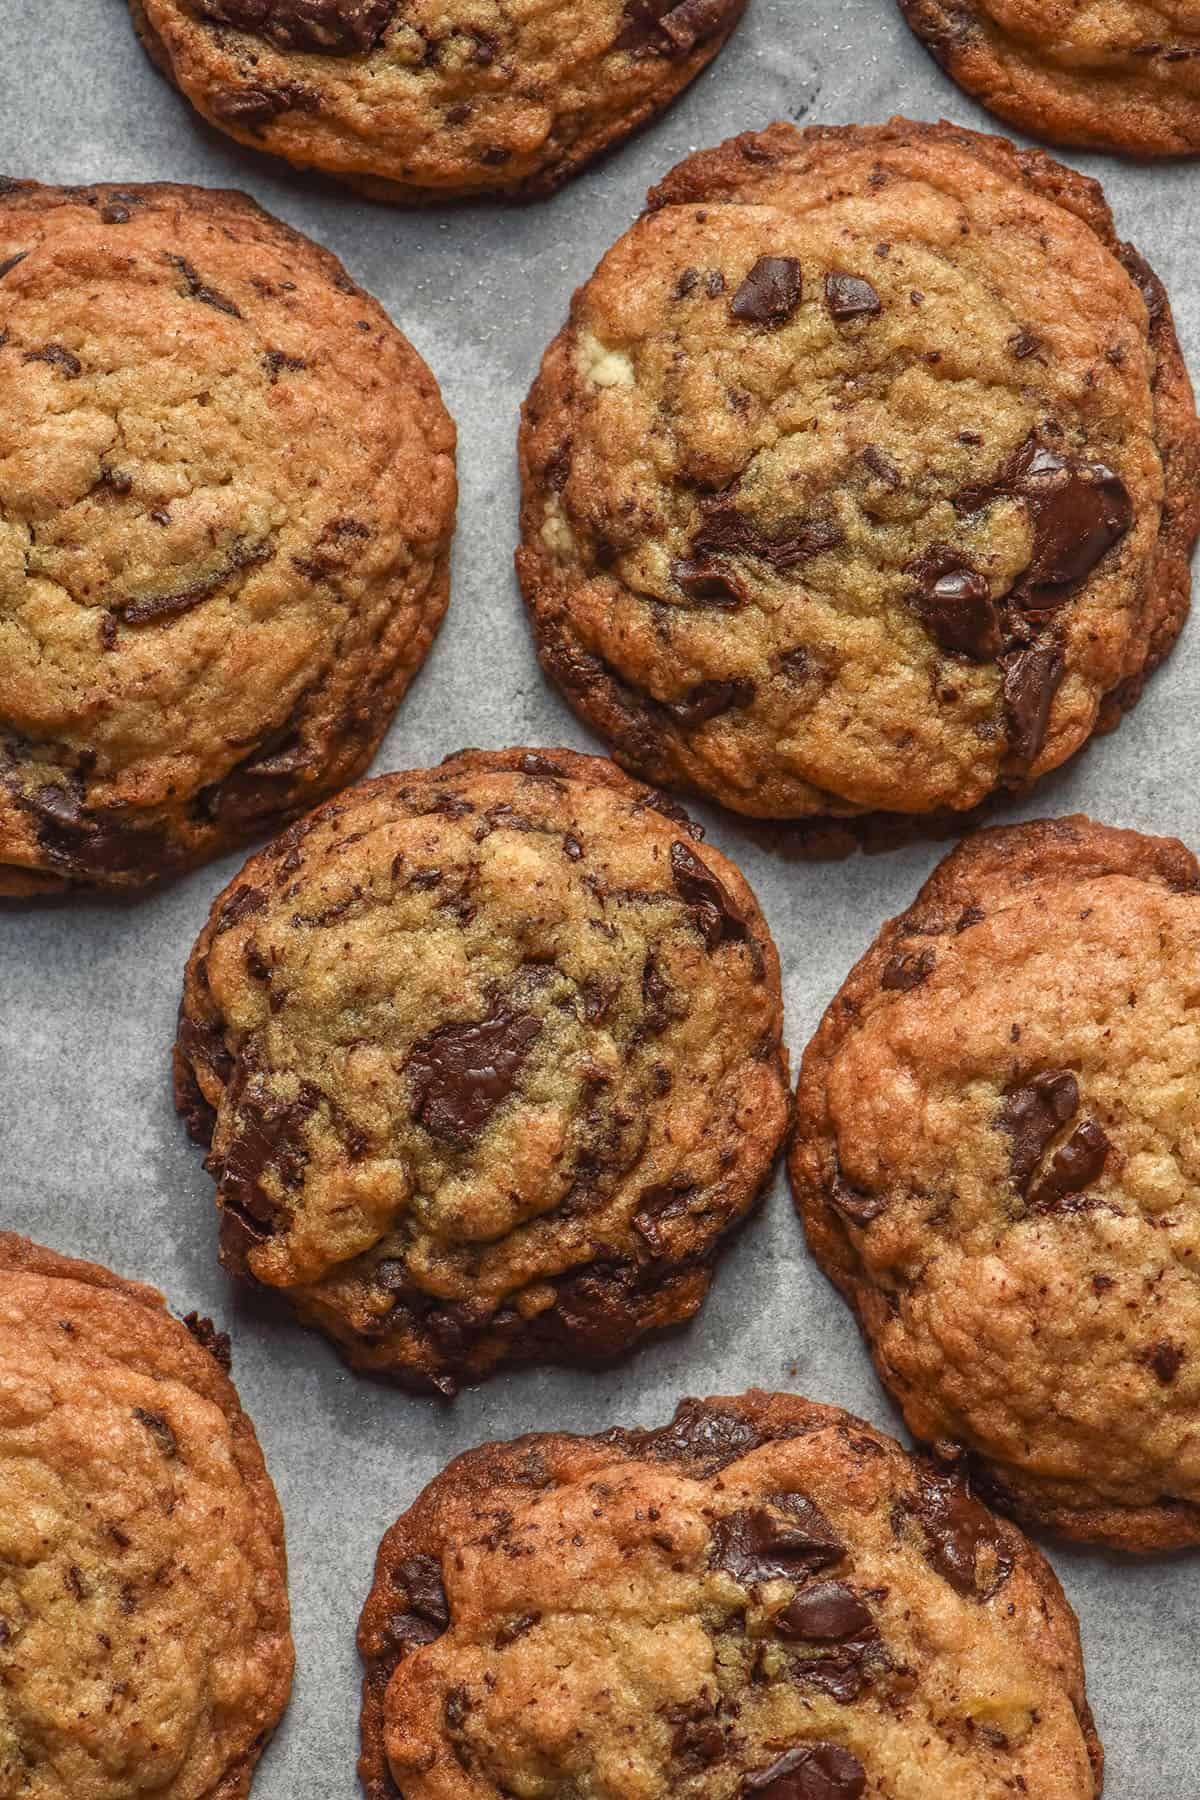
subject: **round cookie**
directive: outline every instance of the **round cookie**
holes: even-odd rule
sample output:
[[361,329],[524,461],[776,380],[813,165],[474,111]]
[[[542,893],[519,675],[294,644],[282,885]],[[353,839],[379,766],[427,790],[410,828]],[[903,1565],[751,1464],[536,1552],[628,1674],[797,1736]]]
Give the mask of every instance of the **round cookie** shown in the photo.
[[429,371],[377,304],[352,283],[334,258],[237,195],[175,186],[57,189],[0,180],[0,896],[86,885],[134,887],[272,830],[363,771],[445,612],[455,499],[454,430]]
[[217,1182],[225,1267],[285,1292],[302,1319],[331,1335],[352,1365],[447,1394],[505,1361],[612,1359],[646,1332],[688,1320],[704,1300],[721,1240],[748,1214],[772,1167],[790,1116],[778,957],[746,881],[677,809],[603,761],[568,751],[464,752],[437,768],[375,778],[307,817],[250,863],[218,899],[188,966],[176,1058],[178,1102]]
[[1102,149],[1115,148],[1143,156],[1194,154],[1200,150],[1200,15],[1194,0],[898,0],[905,19],[950,76],[978,101],[1014,125],[1053,142]]
[[485,1446],[452,1462],[384,1537],[358,1637],[365,1664],[360,1771],[368,1800],[487,1800],[511,1794],[671,1795],[679,1800],[926,1800],[933,1794],[984,1800],[1090,1800],[1101,1792],[1102,1755],[1087,1705],[1076,1621],[1047,1562],[1014,1528],[993,1517],[958,1479],[916,1459],[857,1419],[792,1396],[751,1393],[737,1400],[684,1401],[670,1426],[587,1438],[553,1434]]
[[621,763],[650,780],[703,792],[741,813],[772,818],[961,811],[1038,778],[1116,722],[1176,638],[1190,602],[1190,553],[1200,521],[1200,434],[1164,291],[1137,254],[1118,243],[1099,187],[1038,154],[953,128],[896,122],[878,128],[772,128],[689,158],[652,193],[650,207],[582,289],[527,401],[522,434],[523,539],[517,562],[543,665],[581,717],[610,740]]
[[228,1341],[204,1319],[172,1319],[156,1291],[0,1232],[0,1792],[35,1800],[245,1800],[257,1762],[287,1703],[293,1668],[282,1517],[253,1429],[228,1378]]
[[521,199],[552,192],[586,163],[666,107],[720,51],[745,9],[745,0],[492,0],[130,0],[136,27],[151,57],[211,124],[246,144],[346,179],[373,198],[413,203],[489,194]]
[[1200,1239],[1200,864],[1176,842],[1106,828],[1081,817],[980,833],[939,866],[908,913],[888,924],[835,999],[804,1058],[790,1173],[813,1253],[855,1309],[881,1376],[915,1435],[951,1458],[966,1454],[989,1496],[1022,1519],[1073,1537],[1137,1552],[1200,1544],[1200,1299],[1195,1272]]

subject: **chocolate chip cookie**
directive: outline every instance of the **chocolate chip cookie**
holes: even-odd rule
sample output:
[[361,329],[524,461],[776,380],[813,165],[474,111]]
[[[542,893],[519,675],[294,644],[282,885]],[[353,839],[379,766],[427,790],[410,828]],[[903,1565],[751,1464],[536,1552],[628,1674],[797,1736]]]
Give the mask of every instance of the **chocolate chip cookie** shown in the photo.
[[1100,149],[1115,148],[1143,156],[1193,154],[1200,152],[1200,13],[1194,0],[898,0],[905,18],[944,68],[971,95],[1012,124],[1051,141]]
[[86,885],[134,887],[272,830],[362,772],[428,648],[445,608],[455,498],[454,431],[429,371],[377,304],[352,283],[334,258],[237,195],[174,186],[51,188],[0,179],[0,896]]
[[1106,828],[1081,817],[980,833],[942,863],[908,912],[888,925],[835,999],[804,1059],[791,1176],[813,1252],[856,1310],[879,1372],[916,1435],[950,1457],[968,1455],[988,1494],[1019,1517],[1073,1537],[1138,1552],[1200,1543],[1200,1129],[1200,865],[1179,843]]
[[522,435],[524,507],[519,569],[543,665],[581,717],[610,740],[621,763],[650,780],[701,791],[742,813],[775,818],[969,810],[1001,789],[1024,787],[1114,724],[1175,640],[1190,602],[1189,557],[1200,521],[1200,442],[1194,405],[1163,290],[1138,254],[1118,242],[1099,187],[1039,154],[953,128],[894,122],[882,128],[772,128],[688,159],[653,192],[649,209],[581,290],[526,405]]
[[245,1800],[256,1764],[287,1703],[293,1666],[282,1519],[255,1435],[230,1381],[228,1340],[203,1319],[174,1320],[155,1291],[0,1232],[0,1793],[31,1800]]
[[1085,1697],[1077,1623],[1048,1564],[1017,1530],[993,1517],[959,1479],[915,1458],[856,1418],[792,1396],[752,1393],[734,1400],[685,1401],[667,1427],[586,1438],[552,1434],[485,1446],[451,1463],[384,1538],[358,1637],[365,1665],[361,1772],[368,1800],[486,1800],[511,1793],[671,1796],[677,1800],[847,1800],[968,1795],[974,1800],[1091,1800],[1100,1793],[1102,1757]]
[[674,806],[603,761],[563,751],[463,752],[437,769],[381,776],[311,814],[250,863],[218,899],[188,967],[176,1057],[178,1102],[218,1184],[224,1265],[287,1294],[301,1318],[330,1334],[352,1364],[447,1394],[506,1360],[594,1361],[622,1354],[642,1333],[689,1319],[705,1298],[720,1241],[748,1213],[772,1166],[790,1115],[778,959],[760,911],[740,874]]
[[346,179],[375,198],[411,202],[487,194],[526,197],[550,192],[598,154],[667,106],[718,53],[744,12],[745,0],[492,0],[131,0],[135,24],[153,59],[211,124],[247,144]]

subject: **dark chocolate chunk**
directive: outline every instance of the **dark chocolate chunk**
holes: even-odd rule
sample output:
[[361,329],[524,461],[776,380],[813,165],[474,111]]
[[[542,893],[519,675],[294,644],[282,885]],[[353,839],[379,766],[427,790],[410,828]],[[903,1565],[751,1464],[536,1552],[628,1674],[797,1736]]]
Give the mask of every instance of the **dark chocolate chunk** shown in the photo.
[[1104,464],[1087,464],[1069,459],[1039,444],[1031,443],[1022,455],[1015,484],[1017,493],[1029,503],[1034,541],[1031,561],[1023,576],[1020,599],[1032,611],[1063,605],[1066,590],[1085,580],[1111,548],[1129,532],[1134,516],[1131,497],[1121,478]]
[[697,1192],[695,1184],[679,1177],[674,1182],[645,1189],[639,1197],[638,1209],[632,1220],[633,1226],[655,1254],[661,1254],[669,1245],[662,1228],[688,1212],[690,1202]]
[[897,954],[886,964],[881,977],[881,988],[894,991],[910,991],[923,983],[936,966],[936,952],[931,949],[926,949],[919,952]]
[[672,561],[670,568],[671,578],[687,597],[698,604],[712,606],[727,610],[734,610],[744,605],[748,596],[744,586],[735,574],[718,564],[701,559],[696,560],[679,558]]
[[1079,1089],[1076,1077],[1068,1071],[1046,1071],[1007,1095],[997,1121],[999,1127],[1010,1136],[1011,1179],[1021,1195],[1027,1195],[1040,1158],[1062,1126],[1075,1116],[1079,1107]]
[[435,1557],[428,1555],[415,1555],[400,1564],[398,1572],[399,1581],[407,1593],[409,1607],[415,1613],[444,1629],[450,1624],[450,1614],[442,1578],[441,1564]]
[[744,1587],[778,1579],[799,1580],[810,1574],[840,1562],[846,1550],[820,1509],[802,1493],[772,1495],[763,1507],[738,1511],[716,1522],[713,1529],[714,1562]]
[[801,303],[803,288],[801,265],[797,259],[789,257],[762,257],[753,267],[730,302],[730,315],[739,321],[771,327],[780,326],[790,318]]
[[742,1796],[759,1795],[764,1800],[858,1800],[866,1788],[866,1772],[858,1758],[844,1747],[828,1742],[814,1742],[795,1747],[766,1768],[745,1775]]
[[760,1435],[749,1421],[735,1413],[721,1411],[704,1401],[689,1399],[681,1402],[670,1426],[646,1432],[616,1430],[609,1434],[609,1440],[636,1455],[649,1455],[657,1461],[683,1464],[700,1478],[710,1478],[750,1453],[761,1441]]
[[1059,1208],[1071,1197],[1083,1194],[1100,1176],[1105,1166],[1111,1146],[1110,1141],[1100,1125],[1095,1120],[1085,1120],[1075,1130],[1066,1144],[1056,1153],[1046,1173],[1030,1194],[1030,1206],[1037,1211],[1051,1211]]
[[168,255],[167,259],[179,272],[183,278],[188,296],[229,316],[240,319],[244,316],[235,303],[217,290],[205,284],[194,267],[183,258],[176,255]]
[[908,568],[917,585],[914,604],[925,625],[943,649],[981,661],[995,660],[1003,648],[999,609],[991,597],[988,580],[968,564],[950,545],[934,544]]
[[676,839],[671,848],[671,865],[674,884],[683,901],[692,908],[708,949],[713,951],[726,941],[745,941],[749,935],[746,919],[722,883],[688,846]]
[[127,625],[138,626],[184,614],[214,595],[242,571],[270,561],[274,555],[274,547],[268,543],[251,544],[237,543],[230,549],[222,566],[211,575],[202,577],[178,589],[162,594],[145,596],[123,602],[120,607],[120,619]]
[[825,277],[825,301],[830,314],[838,322],[879,315],[883,309],[879,294],[865,278],[843,271],[833,271]]
[[241,883],[223,904],[214,926],[214,933],[218,934],[249,917],[264,910],[267,903],[267,896],[263,890],[247,883]]
[[377,46],[396,11],[396,0],[190,0],[195,11],[205,20],[262,37],[284,50],[342,55],[360,54]]
[[803,1589],[775,1621],[776,1630],[784,1637],[812,1642],[837,1642],[876,1635],[877,1630],[871,1611],[851,1588],[839,1582],[825,1582]]
[[135,1407],[132,1415],[150,1432],[160,1453],[169,1460],[175,1458],[178,1453],[177,1442],[173,1430],[164,1415],[156,1411]]
[[700,558],[734,554],[754,557],[767,562],[779,572],[784,572],[840,545],[845,540],[841,527],[832,519],[795,519],[787,521],[769,534],[739,511],[728,492],[702,498],[703,522],[692,543],[693,555]]
[[533,1044],[542,1029],[542,1021],[532,1014],[516,1015],[499,1007],[481,1021],[442,1027],[415,1045],[407,1063],[413,1095],[413,1114],[430,1134],[458,1148],[467,1148],[477,1140],[495,1110],[511,1094]]
[[857,1189],[845,1181],[839,1168],[836,1172],[829,1195],[831,1203],[854,1224],[860,1227],[866,1226],[882,1215],[888,1202],[885,1195],[867,1193]]
[[283,83],[272,85],[216,86],[210,91],[209,104],[216,115],[228,123],[258,134],[263,126],[287,112],[315,113],[320,111],[322,98],[320,90],[300,83]]
[[185,1316],[183,1322],[192,1336],[213,1358],[226,1374],[230,1373],[232,1365],[231,1341],[228,1334],[217,1330],[212,1320],[193,1312]]
[[19,804],[35,818],[39,844],[51,862],[68,874],[86,879],[97,871],[116,873],[166,871],[174,860],[164,829],[156,824],[133,824],[118,816],[89,811],[75,787],[44,785],[30,795],[19,795]]
[[0,262],[0,280],[4,279],[8,274],[27,258],[29,251],[19,252]]
[[59,370],[67,380],[77,379],[82,371],[82,365],[78,357],[58,343],[50,343],[37,350],[26,353],[22,360],[27,364],[41,362]]
[[648,51],[672,58],[687,55],[700,43],[716,35],[734,22],[739,10],[739,0],[627,0],[613,48],[634,51]]
[[1163,1340],[1151,1346],[1145,1354],[1145,1359],[1161,1385],[1168,1386],[1173,1383],[1186,1358],[1186,1351],[1182,1346],[1169,1340]]
[[281,1099],[259,1082],[238,1096],[235,1136],[220,1157],[217,1173],[222,1205],[237,1213],[259,1236],[270,1235],[278,1210],[276,1203],[261,1187],[261,1177],[268,1168],[275,1170],[284,1186],[298,1187],[308,1157],[301,1136],[304,1125],[320,1103],[320,1094],[311,1084],[301,1083],[295,1099]]
[[726,681],[714,680],[705,682],[692,689],[683,701],[663,703],[663,709],[683,729],[692,730],[735,708],[746,708],[752,704],[756,691],[754,682],[744,679]]
[[685,1765],[688,1772],[698,1772],[721,1760],[725,1752],[725,1735],[716,1719],[712,1704],[702,1696],[690,1705],[670,1709],[666,1715],[675,1726],[672,1742],[672,1757]]
[[1064,653],[1057,642],[1034,643],[1002,657],[1003,683],[1002,692],[1008,727],[1008,745],[1010,753],[1017,762],[1028,766],[1036,760],[1045,743],[1052,706],[1065,674],[1066,666]]
[[925,1559],[960,1595],[982,1601],[990,1599],[1011,1575],[1015,1560],[999,1523],[972,1494],[961,1478],[924,1468],[921,1473],[919,1494],[909,1509],[920,1525],[925,1538]]

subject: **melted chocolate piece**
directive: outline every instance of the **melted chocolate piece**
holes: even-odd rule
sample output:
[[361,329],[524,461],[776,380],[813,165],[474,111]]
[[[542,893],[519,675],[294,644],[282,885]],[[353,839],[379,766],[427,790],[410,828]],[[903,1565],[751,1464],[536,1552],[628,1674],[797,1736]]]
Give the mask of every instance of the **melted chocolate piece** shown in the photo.
[[670,567],[671,578],[689,598],[698,604],[712,606],[726,610],[735,610],[745,604],[748,597],[745,587],[734,574],[720,565],[701,559],[680,559],[673,560]]
[[762,1439],[753,1425],[737,1414],[719,1411],[704,1401],[688,1399],[681,1402],[671,1424],[656,1431],[646,1432],[612,1431],[608,1439],[638,1455],[649,1455],[657,1461],[683,1464],[699,1477],[708,1478],[722,1471],[757,1448]]
[[41,362],[59,370],[69,380],[77,379],[82,371],[82,364],[77,356],[58,343],[50,343],[40,349],[28,352],[23,356],[22,361],[27,364]]
[[772,1495],[763,1507],[738,1511],[716,1522],[713,1529],[714,1563],[732,1576],[740,1585],[749,1586],[777,1579],[801,1580],[812,1573],[840,1562],[847,1552],[818,1506],[801,1493]]
[[174,1432],[165,1416],[158,1412],[135,1407],[132,1416],[140,1422],[151,1435],[159,1452],[164,1458],[173,1459],[178,1456],[178,1447]]
[[858,1800],[866,1788],[866,1772],[856,1756],[841,1746],[826,1742],[816,1742],[795,1747],[766,1768],[744,1776],[742,1796],[759,1795],[764,1800]]
[[177,269],[184,280],[188,296],[229,316],[239,319],[243,316],[236,304],[226,296],[204,282],[194,267],[183,258],[176,255],[168,255],[167,260]]
[[1046,1071],[1007,1095],[996,1123],[1011,1137],[1011,1180],[1021,1194],[1027,1196],[1038,1164],[1043,1154],[1062,1126],[1075,1116],[1079,1107],[1079,1092],[1077,1078],[1068,1071]]
[[167,871],[175,859],[164,828],[158,825],[131,825],[106,814],[89,811],[74,787],[45,785],[37,789],[32,796],[18,795],[19,804],[35,818],[39,844],[52,864],[65,873],[86,878],[96,872],[115,874]]
[[1097,1180],[1104,1170],[1111,1144],[1101,1126],[1095,1120],[1085,1120],[1075,1130],[1065,1146],[1056,1153],[1047,1172],[1030,1194],[1030,1205],[1034,1210],[1047,1211],[1058,1209],[1068,1198],[1081,1194]]
[[826,1582],[804,1589],[775,1620],[775,1628],[783,1638],[818,1643],[833,1643],[878,1636],[873,1614],[852,1589],[840,1582]]
[[1186,1358],[1186,1352],[1183,1347],[1169,1340],[1163,1340],[1150,1347],[1146,1354],[1145,1359],[1161,1385],[1170,1386],[1176,1378]]
[[991,597],[987,578],[970,566],[950,545],[934,544],[908,568],[917,584],[915,607],[929,631],[943,649],[981,661],[995,660],[1003,648],[999,608]]
[[264,38],[283,50],[315,52],[337,55],[359,54],[377,46],[396,10],[396,0],[191,0],[194,10],[206,21],[225,25]]
[[309,1083],[301,1083],[296,1098],[282,1101],[264,1089],[240,1095],[237,1107],[237,1133],[212,1172],[217,1175],[221,1205],[240,1218],[245,1228],[252,1233],[257,1228],[258,1242],[270,1235],[278,1213],[277,1203],[262,1190],[261,1177],[269,1167],[275,1170],[284,1186],[297,1187],[302,1179],[308,1153],[301,1139],[302,1128],[320,1104],[320,1092]]
[[936,966],[937,959],[935,950],[926,949],[918,953],[897,954],[886,964],[881,977],[881,987],[887,990],[904,992],[912,990],[923,983]]
[[412,1114],[430,1134],[460,1149],[468,1148],[478,1139],[495,1110],[511,1094],[533,1044],[542,1029],[542,1021],[531,1014],[516,1015],[499,1008],[482,1021],[442,1027],[413,1047],[408,1064],[413,1097]]
[[755,685],[752,681],[739,679],[730,681],[707,681],[692,689],[684,701],[663,703],[663,709],[683,730],[692,730],[735,708],[745,708],[751,705],[755,696]]
[[671,865],[674,884],[683,901],[691,907],[708,949],[713,951],[726,941],[746,941],[749,935],[745,918],[722,883],[687,845],[676,839],[671,848]]
[[264,910],[268,901],[264,890],[242,882],[223,904],[214,927],[214,935],[221,933],[247,918]]
[[687,1772],[698,1772],[723,1758],[725,1750],[725,1736],[708,1701],[702,1697],[689,1706],[671,1709],[666,1715],[676,1726],[672,1742],[672,1757],[686,1765]]
[[878,316],[882,310],[882,303],[877,292],[869,282],[863,278],[844,271],[833,271],[827,275],[825,282],[825,298],[827,309],[834,320],[840,322],[866,317]]
[[983,1601],[990,1599],[1011,1575],[1015,1559],[1004,1539],[999,1523],[957,1477],[922,1469],[919,1494],[911,1509],[925,1536],[925,1556],[930,1565],[962,1596]]
[[839,545],[845,540],[839,524],[829,519],[799,519],[788,521],[770,535],[739,511],[727,493],[702,498],[701,505],[704,520],[692,543],[693,553],[699,557],[734,554],[757,558],[768,563],[778,572],[790,570]]
[[844,1180],[839,1170],[834,1180],[829,1196],[831,1202],[843,1215],[860,1228],[866,1226],[882,1215],[886,1208],[887,1202],[886,1196],[865,1193],[853,1187]]
[[1009,752],[1017,762],[1026,765],[1035,762],[1045,743],[1052,706],[1066,672],[1065,654],[1056,642],[1034,644],[1005,656],[1000,660],[1003,671],[1003,698],[1008,728]]
[[213,1358],[224,1373],[230,1374],[232,1366],[231,1340],[228,1334],[217,1330],[212,1320],[193,1311],[184,1317],[183,1322],[190,1334]]
[[731,317],[742,322],[775,328],[787,322],[802,302],[803,286],[801,264],[797,259],[789,257],[763,257],[754,265],[730,303]]
[[1029,503],[1034,542],[1031,561],[1022,579],[1020,602],[1030,610],[1044,610],[1065,604],[1068,590],[1086,579],[1107,553],[1130,529],[1134,517],[1131,496],[1121,479],[1104,464],[1086,464],[1065,458],[1039,444],[1031,442],[1020,455],[1014,490]]
[[409,1607],[413,1613],[444,1630],[450,1623],[450,1613],[442,1578],[442,1569],[439,1560],[429,1555],[416,1555],[403,1562],[398,1569],[399,1580],[407,1594]]
[[685,56],[699,43],[715,35],[733,21],[738,11],[738,0],[626,0],[621,26],[612,48],[620,50],[647,51],[670,58]]

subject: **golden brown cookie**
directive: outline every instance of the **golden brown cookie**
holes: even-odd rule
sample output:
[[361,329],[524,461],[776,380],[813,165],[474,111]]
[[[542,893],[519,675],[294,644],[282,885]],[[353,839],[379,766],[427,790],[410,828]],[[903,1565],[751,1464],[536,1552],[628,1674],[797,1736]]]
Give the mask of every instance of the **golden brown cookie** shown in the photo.
[[245,1800],[256,1764],[287,1703],[293,1668],[282,1517],[256,1438],[228,1376],[228,1340],[194,1314],[184,1325],[170,1316],[156,1291],[0,1232],[0,1794],[31,1800]]
[[488,194],[519,198],[548,193],[670,103],[719,52],[744,11],[748,0],[490,0],[130,0],[136,27],[152,58],[212,125],[247,144],[344,178],[376,199],[415,202]]
[[753,1392],[741,1398],[683,1402],[670,1426],[586,1438],[552,1434],[487,1445],[452,1462],[384,1537],[358,1638],[365,1665],[360,1773],[369,1800],[498,1800],[499,1796],[580,1794],[680,1800],[949,1800],[1091,1800],[1101,1792],[1102,1755],[1086,1700],[1077,1623],[1049,1566],[1019,1532],[989,1514],[966,1486],[850,1416],[792,1396]]
[[0,895],[85,885],[136,886],[270,831],[363,771],[445,612],[455,498],[454,431],[430,372],[376,303],[353,284],[333,257],[236,194],[170,186],[57,189],[0,180]]
[[597,1361],[624,1353],[643,1333],[691,1318],[707,1293],[720,1243],[748,1213],[772,1167],[790,1117],[778,957],[753,896],[739,872],[672,805],[601,760],[563,751],[464,752],[436,768],[378,777],[310,815],[249,863],[218,899],[188,966],[176,1058],[178,1102],[219,1186],[222,1259],[230,1270],[284,1291],[303,1319],[330,1334],[353,1365],[448,1394],[507,1360]]
[[991,1497],[1023,1519],[1074,1537],[1137,1552],[1200,1543],[1200,932],[1200,864],[1177,842],[1107,828],[1080,817],[980,833],[941,864],[907,913],[890,923],[841,989],[804,1058],[790,1171],[812,1250],[855,1309],[878,1368],[915,1435],[951,1458],[967,1453]]
[[610,740],[620,761],[647,779],[701,791],[742,813],[775,818],[963,810],[1037,779],[1114,723],[1174,641],[1190,604],[1189,557],[1200,519],[1200,439],[1192,396],[1162,288],[1135,252],[1118,243],[1099,187],[1040,155],[954,128],[894,122],[882,128],[772,128],[688,159],[653,192],[649,209],[581,290],[527,403],[522,434],[523,541],[517,562],[543,665],[581,717]]
[[1114,148],[1145,156],[1191,154],[1200,152],[1200,9],[1194,0],[899,0],[904,17],[950,76],[975,98],[1010,123],[1052,142],[1102,149]]

